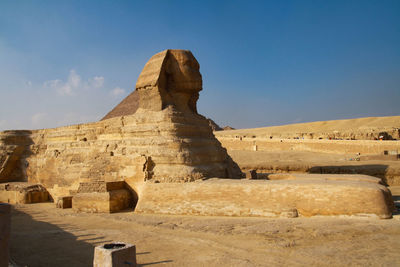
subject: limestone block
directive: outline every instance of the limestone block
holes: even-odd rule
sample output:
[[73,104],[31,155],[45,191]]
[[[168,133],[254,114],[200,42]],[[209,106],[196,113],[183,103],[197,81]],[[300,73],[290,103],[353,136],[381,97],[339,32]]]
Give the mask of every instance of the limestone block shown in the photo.
[[132,197],[130,192],[126,189],[120,189],[107,192],[99,193],[95,192],[91,193],[79,193],[72,198],[72,206],[73,210],[78,212],[101,213],[111,213],[120,211],[132,208]]
[[325,179],[323,174],[319,176],[313,175],[313,179],[271,180],[237,180],[211,179],[199,182],[180,184],[176,183],[162,184],[156,184],[146,183],[141,190],[135,212],[148,213],[218,216],[261,216],[265,217],[288,216],[308,216],[323,215],[330,216],[334,215],[363,216],[369,216],[383,218],[391,218],[394,206],[390,191],[384,186],[378,183],[353,179],[347,180],[343,179],[343,174],[341,180]]
[[34,203],[38,203],[45,202],[49,201],[49,195],[47,191],[29,191],[31,192],[27,192],[25,198],[25,203],[27,204]]
[[72,196],[65,196],[63,197],[58,197],[56,203],[56,207],[59,208],[64,209],[68,208],[72,208]]
[[125,183],[120,181],[116,182],[102,182],[89,182],[81,183],[78,190],[77,194],[73,196],[72,201],[72,206],[73,210],[79,212],[102,213],[110,213],[128,209],[133,207],[134,201],[133,197],[129,190],[125,188]]
[[80,183],[77,193],[83,193],[102,192],[106,192],[114,190],[124,189],[125,187],[125,182],[123,181],[108,182],[100,181],[96,181],[92,182],[84,182]]
[[79,193],[74,196],[72,200],[72,206],[73,210],[77,212],[100,213],[109,213],[110,211],[110,196],[109,192],[99,193],[95,192],[93,193]]
[[25,183],[20,183],[17,182],[13,183],[6,183],[0,184],[0,202],[8,203],[13,204],[25,204],[45,202],[49,201],[49,194],[43,186],[35,184]]
[[8,267],[9,259],[9,245],[10,233],[11,217],[10,213],[11,209],[10,205],[4,203],[0,203],[0,267]]
[[136,267],[136,249],[135,245],[128,244],[120,242],[115,242],[113,243],[106,244],[99,246],[95,247],[93,266],[94,267]]
[[109,212],[111,213],[120,211],[132,208],[133,204],[133,201],[131,193],[126,189],[117,189],[119,190],[115,190],[109,191]]

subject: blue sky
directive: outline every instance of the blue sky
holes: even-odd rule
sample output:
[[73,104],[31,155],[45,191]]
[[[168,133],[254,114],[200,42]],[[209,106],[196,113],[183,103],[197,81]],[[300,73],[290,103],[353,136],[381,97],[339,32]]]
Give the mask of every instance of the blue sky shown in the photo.
[[198,112],[213,119],[222,126],[228,125],[238,128],[258,127],[291,123],[373,116],[400,116],[400,1],[218,1],[13,1],[1,0],[0,8],[0,130],[47,128],[98,120],[131,92],[144,65],[153,54],[168,48],[191,50],[200,63],[200,70],[203,76],[203,87],[198,104]]

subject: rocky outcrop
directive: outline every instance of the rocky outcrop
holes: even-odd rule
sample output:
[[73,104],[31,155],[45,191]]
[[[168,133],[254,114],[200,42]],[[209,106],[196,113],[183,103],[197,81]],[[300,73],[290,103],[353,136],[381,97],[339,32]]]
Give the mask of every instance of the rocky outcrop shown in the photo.
[[[135,88],[140,99],[138,108],[134,114],[106,119],[99,122],[26,132],[17,131],[1,133],[1,146],[8,148],[0,151],[3,181],[14,180],[26,180],[44,185],[54,198],[75,193],[81,182],[106,181],[125,181],[136,190],[140,190],[140,184],[145,181],[158,183],[175,182],[187,182],[212,177],[241,178],[240,170],[214,136],[206,118],[197,113],[196,103],[202,86],[201,76],[198,63],[189,51],[181,50],[166,50],[152,57],[143,69]],[[118,110],[125,105],[124,101],[113,110]]]
[[27,181],[26,172],[26,168],[28,164],[24,159],[31,154],[30,151],[30,145],[32,144],[31,135],[32,131],[6,131],[4,132],[0,132],[0,182],[17,181]]

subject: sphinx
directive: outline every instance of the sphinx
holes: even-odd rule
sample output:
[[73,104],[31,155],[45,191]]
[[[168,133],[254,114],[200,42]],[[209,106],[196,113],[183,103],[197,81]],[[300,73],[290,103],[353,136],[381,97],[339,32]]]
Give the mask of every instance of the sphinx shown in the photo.
[[153,56],[144,67],[139,77],[134,91],[99,122],[89,123],[49,129],[26,131],[7,131],[0,134],[0,145],[6,154],[0,156],[2,169],[0,176],[1,181],[23,181],[42,184],[54,198],[75,193],[81,183],[104,181],[108,182],[125,181],[133,185],[145,182],[165,183],[170,182],[186,182],[213,177],[240,178],[243,174],[214,136],[206,118],[198,114],[196,105],[202,86],[202,77],[199,70],[199,64],[190,51],[184,50],[165,50]]
[[[281,216],[290,217],[324,215],[340,215],[391,218],[394,207],[390,190],[381,183],[379,178],[356,175],[303,175],[287,174],[271,176],[267,179],[243,180],[243,173],[214,136],[207,119],[199,114],[196,106],[202,86],[202,77],[199,70],[199,64],[189,50],[165,50],[153,56],[144,67],[139,77],[134,91],[104,117],[101,121],[52,129],[25,131],[6,131],[0,133],[0,184],[0,201],[9,202],[17,189],[24,194],[19,201],[42,200],[48,196],[43,187],[48,191],[49,198],[57,199],[57,205],[62,207],[71,206],[78,211],[101,212],[115,212],[128,207],[135,208],[135,212],[149,213],[239,216]],[[9,185],[10,182],[26,182],[40,186]]]

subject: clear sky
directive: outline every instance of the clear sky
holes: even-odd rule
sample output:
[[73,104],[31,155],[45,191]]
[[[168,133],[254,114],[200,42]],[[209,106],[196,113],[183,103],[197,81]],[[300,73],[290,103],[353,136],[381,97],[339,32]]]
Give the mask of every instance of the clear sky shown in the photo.
[[200,113],[215,120],[221,126],[229,125],[238,128],[258,127],[291,123],[373,116],[387,116],[400,115],[400,0],[322,1],[171,1],[99,1],[36,1],[0,0],[0,130],[46,128],[98,120],[131,92],[144,65],[153,54],[169,48],[191,50],[200,63],[200,70],[203,76],[203,87],[198,105]]

